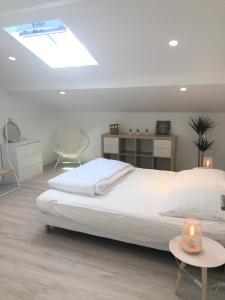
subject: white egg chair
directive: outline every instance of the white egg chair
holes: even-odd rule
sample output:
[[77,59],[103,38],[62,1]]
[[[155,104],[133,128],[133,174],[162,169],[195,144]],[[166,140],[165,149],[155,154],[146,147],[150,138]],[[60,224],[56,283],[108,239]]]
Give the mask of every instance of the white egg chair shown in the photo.
[[63,128],[54,133],[54,134],[51,139],[51,146],[53,150],[58,156],[58,158],[54,168],[55,169],[57,168],[58,164],[63,163],[75,163],[81,165],[80,156],[88,147],[89,145],[89,139],[85,132],[78,128]]

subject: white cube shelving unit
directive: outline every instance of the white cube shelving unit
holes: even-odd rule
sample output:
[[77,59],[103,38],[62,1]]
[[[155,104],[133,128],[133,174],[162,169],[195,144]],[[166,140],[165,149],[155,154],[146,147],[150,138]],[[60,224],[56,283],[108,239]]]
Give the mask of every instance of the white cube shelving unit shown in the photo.
[[167,170],[175,171],[176,167],[176,148],[177,136],[173,135],[161,136],[163,135],[146,135],[142,134],[138,135],[134,134],[130,135],[125,133],[114,135],[107,133],[102,135],[102,157],[124,161],[130,163],[136,167],[145,168]]

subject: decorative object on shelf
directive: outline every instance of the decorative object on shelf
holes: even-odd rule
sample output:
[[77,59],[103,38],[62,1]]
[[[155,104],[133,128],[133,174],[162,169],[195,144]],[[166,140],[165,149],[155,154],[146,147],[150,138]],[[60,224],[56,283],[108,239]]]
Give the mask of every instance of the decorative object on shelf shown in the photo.
[[203,168],[205,168],[212,169],[213,167],[213,161],[212,157],[206,156],[203,158]]
[[203,165],[203,161],[205,152],[214,144],[214,140],[209,142],[206,137],[208,130],[214,128],[216,125],[216,123],[209,118],[204,116],[200,116],[196,118],[191,118],[191,120],[189,123],[189,124],[193,130],[197,133],[198,136],[194,143],[198,150],[198,167],[202,167]]
[[183,230],[180,243],[182,250],[188,253],[192,254],[200,252],[202,249],[202,242],[201,225],[200,220],[194,219],[187,219],[184,221]]
[[149,135],[150,134],[149,129],[145,129],[145,135]]
[[139,135],[140,134],[140,130],[138,129],[136,129],[136,134]]
[[119,128],[120,124],[109,124],[110,134],[115,135],[119,134]]
[[[4,126],[3,131],[3,135],[6,141],[6,142],[11,143],[15,143],[20,141],[20,130],[18,126],[9,118],[7,124]],[[8,139],[6,136],[6,125],[7,127]]]
[[168,135],[170,134],[171,122],[172,121],[156,121],[156,135]]
[[129,129],[129,135],[132,135],[132,129]]

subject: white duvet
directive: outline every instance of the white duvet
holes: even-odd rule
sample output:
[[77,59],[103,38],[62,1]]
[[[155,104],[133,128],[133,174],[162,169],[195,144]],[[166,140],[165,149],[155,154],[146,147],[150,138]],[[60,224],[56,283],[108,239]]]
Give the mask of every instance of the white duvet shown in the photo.
[[116,182],[119,179],[126,174],[134,169],[133,165],[116,160],[112,160],[101,158],[97,158],[71,171],[62,174],[48,181],[49,187],[72,193],[88,195],[92,196],[99,195],[106,193]]

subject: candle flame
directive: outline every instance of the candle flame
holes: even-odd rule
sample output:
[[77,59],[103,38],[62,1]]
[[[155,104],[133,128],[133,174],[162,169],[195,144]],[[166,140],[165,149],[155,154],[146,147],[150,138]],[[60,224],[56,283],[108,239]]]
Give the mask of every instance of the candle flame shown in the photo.
[[192,238],[195,234],[195,228],[194,224],[191,224],[189,229],[189,233]]

